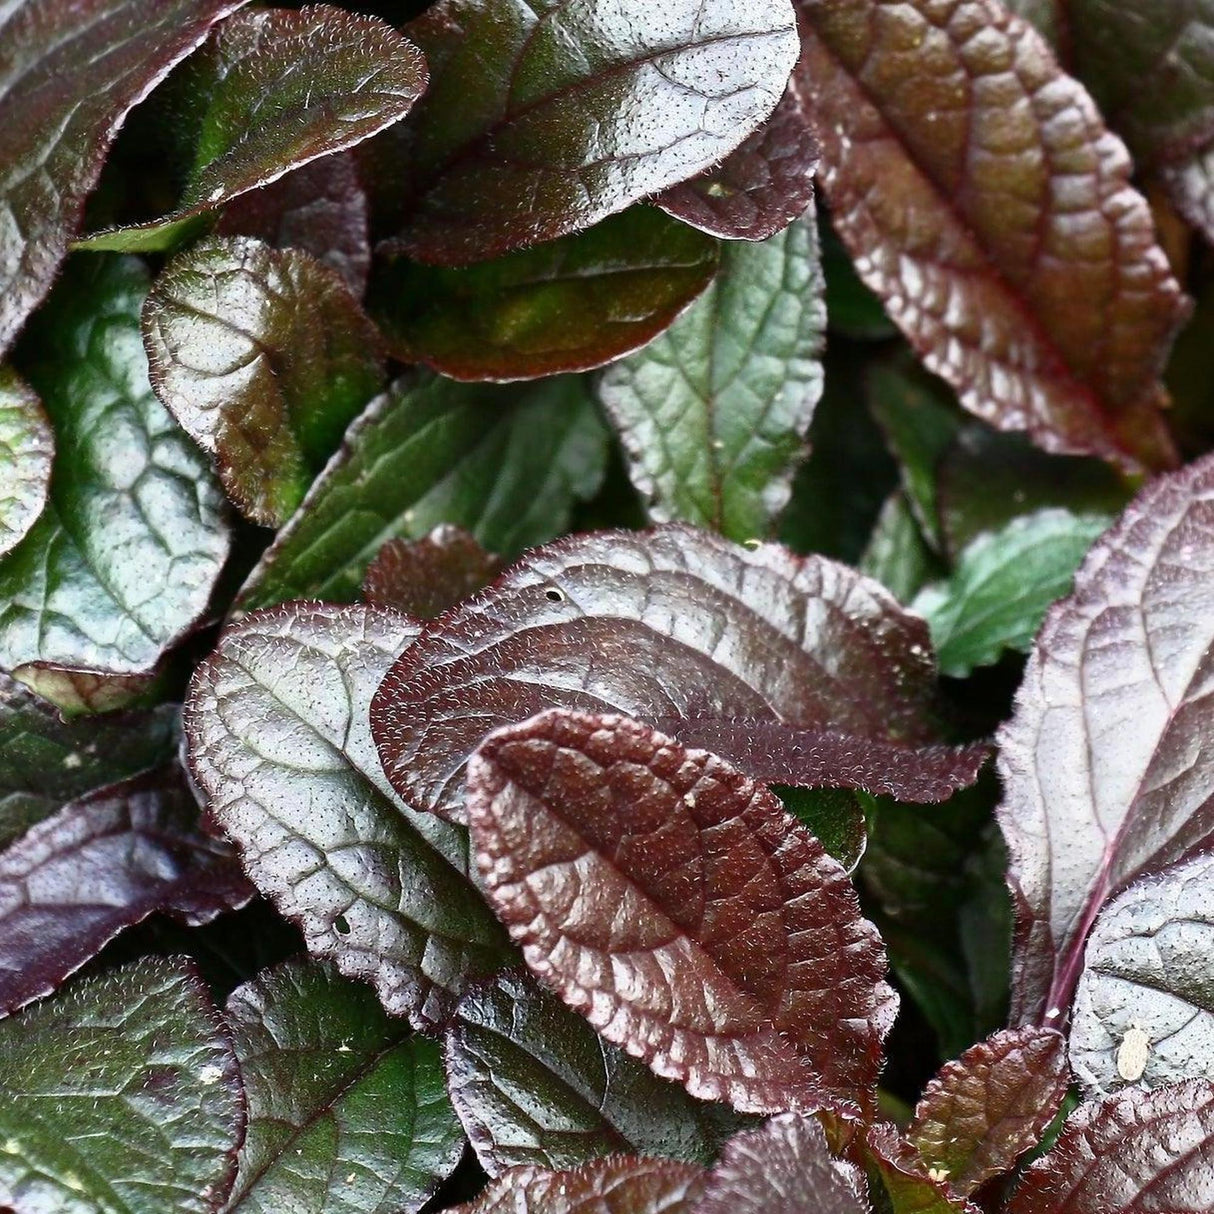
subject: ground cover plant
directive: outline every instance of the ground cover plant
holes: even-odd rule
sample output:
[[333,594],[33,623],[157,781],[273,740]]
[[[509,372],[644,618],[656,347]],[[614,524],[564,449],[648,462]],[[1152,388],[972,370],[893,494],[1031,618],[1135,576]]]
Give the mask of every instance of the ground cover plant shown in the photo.
[[573,1214],[1200,1214],[1214,1207],[1214,2],[1174,0],[446,0],[267,9],[233,0],[12,0],[0,4],[0,1213],[183,1212]]

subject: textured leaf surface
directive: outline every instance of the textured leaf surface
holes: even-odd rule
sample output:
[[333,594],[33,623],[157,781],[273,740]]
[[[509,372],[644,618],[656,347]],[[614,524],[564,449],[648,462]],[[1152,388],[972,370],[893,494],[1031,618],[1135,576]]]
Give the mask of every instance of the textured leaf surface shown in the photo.
[[49,503],[28,535],[0,563],[0,665],[11,670],[31,663],[47,663],[111,675],[145,675],[204,610],[229,547],[221,494],[197,451],[156,398],[150,386],[139,328],[139,313],[147,287],[146,271],[132,259],[89,259],[67,276],[29,334],[34,355],[27,376],[42,398],[55,429],[57,449]]
[[[754,759],[786,741],[781,726],[830,732],[827,743],[851,745],[853,762],[871,741],[911,764],[931,732],[934,671],[924,623],[901,610],[879,585],[834,562],[815,557],[798,558],[776,544],[744,548],[685,526],[667,526],[645,533],[607,532],[567,538],[529,554],[483,594],[433,624],[393,667],[373,703],[372,724],[385,772],[405,800],[416,809],[457,816],[461,811],[463,763],[487,731],[554,706],[619,711],[673,728],[683,718],[687,729],[712,729],[716,748],[733,743]],[[820,777],[845,774],[847,766],[829,752]],[[768,778],[794,783],[788,771]],[[762,726],[769,727],[761,745],[755,739]]]
[[109,147],[126,114],[181,59],[202,42],[211,24],[238,6],[241,0],[164,0],[152,13],[141,0],[94,0],[72,4],[43,0],[5,5],[0,17],[0,209],[0,355],[7,349],[26,318],[46,295],[78,224],[84,200],[96,182]]
[[66,805],[61,811],[32,829],[0,856],[0,1014],[7,1013],[53,991],[119,933],[157,912],[194,927],[247,903],[255,893],[242,876],[230,847],[198,830],[198,806],[174,769],[119,784]]
[[129,228],[98,233],[82,242],[86,248],[130,251],[168,249],[193,230],[202,216],[244,193],[277,181],[291,170],[357,144],[403,118],[426,86],[426,63],[416,47],[382,21],[323,4],[300,9],[260,9],[240,13],[223,24],[199,56],[187,66],[192,95],[205,99],[193,119],[197,124],[195,157],[178,210],[165,217]]
[[945,1179],[929,1174],[928,1167],[910,1144],[900,1137],[895,1127],[888,1123],[877,1123],[868,1129],[865,1139],[868,1178],[876,1209],[901,1214],[981,1214],[979,1208],[953,1192]]
[[506,957],[502,933],[464,874],[464,839],[444,823],[412,815],[399,806],[383,779],[367,725],[367,705],[391,659],[415,636],[417,626],[395,612],[370,607],[294,604],[250,615],[224,632],[216,652],[196,670],[184,716],[191,772],[206,799],[209,813],[240,849],[249,877],[283,914],[301,927],[311,955],[334,960],[344,975],[371,981],[388,1011],[421,1022],[442,1018],[469,979],[494,972]]
[[37,396],[8,368],[0,366],[0,557],[8,552],[29,530],[41,512],[48,496],[54,439],[48,419]]
[[20,1214],[39,1214],[43,1211],[83,1214],[98,1210],[159,1214],[171,1209],[182,1214],[218,1210],[234,1172],[236,1151],[245,1122],[237,1059],[208,993],[191,966],[159,959],[141,961],[80,982],[59,996],[0,1023],[0,1128],[5,1148],[0,1154],[0,1202]]
[[1045,1130],[1058,1111],[1069,1084],[1065,1041],[1059,1033],[1034,1026],[1001,1031],[968,1049],[958,1060],[948,1063],[930,1083],[919,1102],[907,1136],[929,1168],[945,1172],[949,1186],[960,1195],[969,1195],[985,1181],[1010,1170],[1020,1155],[1038,1145]]
[[397,539],[388,541],[368,568],[363,588],[363,597],[367,602],[397,610],[417,620],[431,619],[483,588],[501,572],[501,560],[483,548],[469,532],[449,524],[439,524],[428,536],[416,541]]
[[662,336],[637,353],[606,370],[598,393],[625,446],[634,483],[649,500],[649,515],[659,521],[678,519],[715,529],[738,541],[770,535],[773,519],[788,501],[794,466],[806,452],[805,436],[823,387],[821,357],[826,319],[816,234],[811,222],[800,222],[761,244],[724,245],[719,278],[703,297]]
[[1066,1123],[1054,1150],[1031,1166],[1013,1197],[1008,1214],[1179,1214],[1205,1214],[1214,1199],[1214,1090],[1208,1082],[1194,1081],[1145,1093],[1135,1088],[1100,1101],[1083,1103]]
[[635,206],[582,232],[466,268],[445,268],[397,258],[375,282],[369,306],[382,327],[392,354],[403,362],[420,362],[456,379],[503,381],[526,379],[598,367],[636,349],[664,330],[711,282],[718,261],[717,242],[648,206]]
[[643,198],[694,176],[735,150],[776,108],[798,54],[795,21],[789,0],[673,0],[656,19],[647,0],[443,0],[407,28],[428,58],[432,84],[403,132],[407,139],[401,176],[408,189],[401,240],[406,249],[427,261],[461,265],[585,228]]
[[490,902],[521,946],[528,965],[605,1037],[702,1098],[727,1102],[744,1112],[777,1112],[791,1107],[868,1106],[880,1064],[882,1040],[892,1022],[897,1000],[884,981],[885,953],[874,927],[860,917],[858,901],[842,869],[767,789],[708,752],[692,751],[634,720],[555,710],[489,735],[468,764],[468,815],[477,864]]
[[458,1161],[464,1138],[445,1092],[439,1048],[431,1042],[408,1033],[406,1022],[387,1017],[368,988],[345,981],[328,963],[292,961],[260,975],[231,994],[226,1009],[248,1102],[248,1127],[226,1211],[278,1213],[287,1210],[339,1210],[346,1214],[419,1209]]
[[214,460],[229,497],[254,521],[275,526],[285,521],[303,497],[313,477],[337,447],[348,424],[383,384],[383,366],[378,335],[341,279],[309,255],[293,249],[277,251],[253,239],[213,237],[178,255],[158,278],[144,307],[143,324],[152,381],[158,395],[183,427]]
[[241,604],[252,608],[306,595],[341,600],[356,598],[366,569],[387,539],[420,539],[441,523],[460,524],[489,550],[511,557],[531,544],[542,543],[567,527],[573,502],[596,492],[606,463],[606,432],[580,380],[564,378],[529,387],[471,386],[426,375],[401,379],[367,409],[253,573]]
[[[1214,860],[1204,854],[1132,885],[1103,910],[1089,938],[1074,1006],[1070,1037],[1070,1063],[1086,1092],[1102,1095],[1132,1083],[1151,1088],[1192,1077],[1214,1080],[1214,922],[1210,894]],[[1144,1035],[1139,1067],[1127,1054],[1126,1040],[1135,1030]]]
[[1034,647],[1011,722],[1003,729],[999,759],[1006,797],[999,814],[1011,855],[1010,881],[1016,898],[1018,923],[1012,1014],[1019,1022],[1065,1011],[1082,966],[1082,944],[1106,899],[1133,880],[1176,862],[1209,842],[1214,826],[1214,770],[1202,742],[1212,727],[1210,687],[1214,617],[1208,607],[1214,583],[1214,461],[1208,459],[1149,485],[1094,547],[1076,576],[1074,593],[1052,609]]
[[1166,466],[1174,457],[1158,410],[1164,396],[1158,380],[1172,335],[1184,314],[1182,298],[1155,237],[1147,202],[1129,186],[1130,163],[1122,143],[1107,132],[1086,91],[1061,73],[1041,35],[994,0],[939,4],[929,0],[798,0],[807,34],[800,66],[823,150],[821,182],[838,231],[862,274],[928,365],[956,389],[966,407],[1002,429],[1025,430],[1048,450],[1096,454],[1132,468]]
[[511,971],[463,996],[445,1038],[446,1075],[452,1100],[482,1165],[492,1175],[525,1163],[555,1169],[572,1167],[611,1153],[638,1153],[707,1163],[715,1155],[726,1128],[722,1109],[691,1099],[680,1087],[662,1080],[625,1053],[603,1042],[589,1025],[523,971]]

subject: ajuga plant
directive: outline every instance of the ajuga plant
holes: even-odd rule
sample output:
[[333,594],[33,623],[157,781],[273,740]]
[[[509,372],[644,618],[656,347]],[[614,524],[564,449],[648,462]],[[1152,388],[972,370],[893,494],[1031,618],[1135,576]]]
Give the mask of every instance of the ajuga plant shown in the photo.
[[269,8],[228,0],[0,0],[0,1211],[4,1214],[430,1214],[1207,1214],[1214,1206],[1214,6],[1211,0],[448,0]]

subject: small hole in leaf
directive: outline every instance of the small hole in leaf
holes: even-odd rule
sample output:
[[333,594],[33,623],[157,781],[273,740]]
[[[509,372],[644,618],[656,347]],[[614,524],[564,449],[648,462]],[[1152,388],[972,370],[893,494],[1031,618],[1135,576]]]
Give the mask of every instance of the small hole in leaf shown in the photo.
[[345,935],[349,934],[351,929],[347,919],[343,916],[339,914],[334,921],[334,927],[338,934]]
[[546,591],[546,598],[553,602],[559,602],[563,601],[564,597],[563,593],[559,590],[555,588],[551,588]]

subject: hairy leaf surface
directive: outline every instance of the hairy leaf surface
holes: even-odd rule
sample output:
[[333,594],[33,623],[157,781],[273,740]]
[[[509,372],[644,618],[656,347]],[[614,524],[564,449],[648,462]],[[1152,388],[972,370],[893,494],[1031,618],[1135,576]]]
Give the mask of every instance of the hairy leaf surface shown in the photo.
[[876,1209],[890,1211],[894,1214],[982,1214],[978,1207],[953,1191],[946,1180],[939,1173],[933,1174],[914,1148],[900,1136],[893,1124],[882,1122],[869,1126],[864,1141],[865,1154],[870,1189]]
[[47,500],[54,445],[54,438],[48,418],[36,394],[10,369],[0,365],[0,557],[12,549],[32,527]]
[[363,587],[363,597],[368,602],[397,610],[417,620],[431,619],[472,595],[494,580],[502,568],[500,558],[484,549],[470,533],[452,524],[440,524],[426,537],[413,541],[398,539],[388,541],[368,568]]

